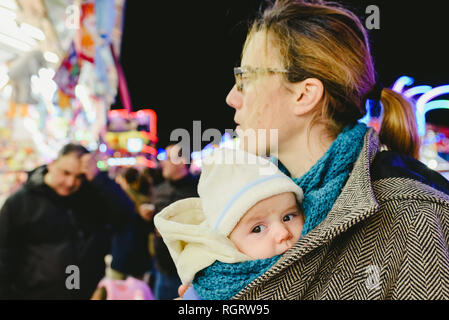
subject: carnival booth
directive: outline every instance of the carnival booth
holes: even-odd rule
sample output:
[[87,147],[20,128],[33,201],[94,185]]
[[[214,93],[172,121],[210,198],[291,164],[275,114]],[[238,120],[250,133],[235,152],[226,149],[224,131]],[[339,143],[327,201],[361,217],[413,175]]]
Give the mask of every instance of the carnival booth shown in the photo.
[[119,110],[109,110],[108,115],[107,131],[104,141],[99,147],[101,154],[101,159],[98,164],[100,168],[110,169],[114,172],[114,167],[132,166],[140,168],[148,167],[153,168],[157,168],[157,151],[155,147],[158,140],[156,123],[157,123],[156,113],[150,109],[145,109],[130,113],[124,108]]
[[[106,133],[107,115],[111,105],[115,100],[121,80],[121,71],[117,62],[120,51],[125,0],[94,0],[72,1],[44,0],[0,0],[0,203],[26,179],[26,171],[54,159],[59,148],[69,141],[77,141],[91,150],[97,150],[101,140]],[[126,94],[125,89],[120,88],[122,94]]]

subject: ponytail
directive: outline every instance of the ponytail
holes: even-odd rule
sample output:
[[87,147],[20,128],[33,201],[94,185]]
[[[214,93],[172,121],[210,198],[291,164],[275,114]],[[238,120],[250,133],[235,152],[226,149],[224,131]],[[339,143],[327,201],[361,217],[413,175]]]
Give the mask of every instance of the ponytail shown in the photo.
[[420,139],[418,134],[415,114],[414,105],[400,94],[388,88],[383,88],[381,96],[381,102],[383,106],[383,117],[379,134],[380,141],[388,147],[392,151],[407,155],[417,159],[419,158],[420,143]]

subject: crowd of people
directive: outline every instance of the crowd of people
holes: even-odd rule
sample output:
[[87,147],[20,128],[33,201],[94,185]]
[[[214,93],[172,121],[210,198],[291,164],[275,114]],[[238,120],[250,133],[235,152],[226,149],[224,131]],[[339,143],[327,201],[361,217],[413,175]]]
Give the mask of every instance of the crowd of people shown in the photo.
[[[105,279],[133,287],[147,285],[154,299],[173,299],[177,297],[180,281],[166,246],[153,224],[154,215],[171,203],[180,199],[197,195],[196,186],[198,178],[190,173],[187,160],[175,165],[168,159],[160,162],[157,168],[122,167],[109,173],[98,171],[94,157],[83,146],[70,143],[62,148],[57,158],[51,164],[41,166],[29,173],[27,182],[7,199],[0,213],[0,299],[97,299],[115,296],[111,291],[115,287],[106,285]],[[79,288],[68,289],[67,280],[70,275],[66,269],[73,265],[79,269]],[[167,147],[168,154],[180,147],[173,145]],[[138,282],[129,281],[136,278]]]

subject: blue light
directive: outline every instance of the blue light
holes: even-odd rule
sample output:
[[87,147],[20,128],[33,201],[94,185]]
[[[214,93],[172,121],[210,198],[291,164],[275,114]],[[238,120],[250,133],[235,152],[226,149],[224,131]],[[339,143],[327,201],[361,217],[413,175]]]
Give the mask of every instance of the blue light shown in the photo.
[[223,134],[221,141],[219,144],[219,148],[234,148],[234,145],[235,143],[230,134],[230,133],[227,132]]
[[207,144],[209,145],[206,145],[204,149],[202,151],[202,156],[203,158],[211,154],[214,150],[214,148],[212,144]]
[[107,160],[107,164],[110,166],[131,166],[136,165],[137,161],[136,158],[132,157],[127,157],[123,158],[110,158]]
[[101,145],[100,143],[99,150],[99,151],[103,153],[107,151],[107,147],[106,144],[102,143]]
[[382,104],[379,102],[371,100],[367,100],[367,101],[365,105],[366,110],[366,114],[363,118],[358,121],[367,125],[368,125],[372,119],[378,119],[382,118],[383,114],[383,108],[381,108]]
[[429,102],[425,106],[425,113],[437,109],[449,109],[449,100],[437,100]]
[[402,76],[396,81],[392,88],[392,90],[397,92],[401,94],[405,86],[410,86],[414,83],[414,79],[410,77],[406,76]]
[[201,151],[196,151],[198,152],[192,152],[191,154],[191,158],[192,160],[196,160],[201,159],[202,153]]
[[428,91],[432,90],[432,87],[430,86],[423,85],[421,86],[416,86],[408,90],[403,93],[406,97],[411,98],[418,95],[427,93]]
[[161,148],[159,149],[158,150],[157,160],[162,161],[166,160],[167,158],[167,154],[165,150],[166,149]]
[[221,142],[224,143],[230,140],[232,140],[232,139],[231,135],[227,132],[225,132],[222,137]]
[[[429,108],[430,101],[435,98],[442,95],[449,94],[449,85],[444,85],[446,86],[441,86],[434,88],[421,96],[418,100],[416,104],[416,119],[418,128],[418,132],[419,136],[424,136],[426,128],[425,127],[425,114],[431,106],[434,110],[436,105],[431,104]],[[437,104],[440,105],[442,104]],[[437,107],[440,108],[442,107]]]

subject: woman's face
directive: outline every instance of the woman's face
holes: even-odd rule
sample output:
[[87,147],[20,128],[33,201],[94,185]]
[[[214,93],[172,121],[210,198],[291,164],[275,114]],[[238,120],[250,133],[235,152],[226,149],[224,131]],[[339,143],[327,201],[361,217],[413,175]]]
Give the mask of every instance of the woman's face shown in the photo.
[[[269,134],[270,129],[278,129],[278,140],[276,144],[284,142],[291,134],[294,118],[290,108],[293,95],[287,88],[282,78],[283,74],[273,73],[264,73],[260,74],[242,74],[243,89],[240,92],[235,84],[226,99],[227,104],[236,110],[234,119],[236,123],[241,130],[253,129],[254,130],[263,129]],[[261,68],[284,69],[280,60],[278,50],[274,47],[264,31],[252,35],[242,56],[241,66],[248,68]],[[250,150],[257,150],[247,146],[243,149],[259,154],[270,154],[273,149],[278,147],[278,145],[266,146],[264,150],[259,148],[256,153]],[[266,140],[270,141],[268,134]]]

